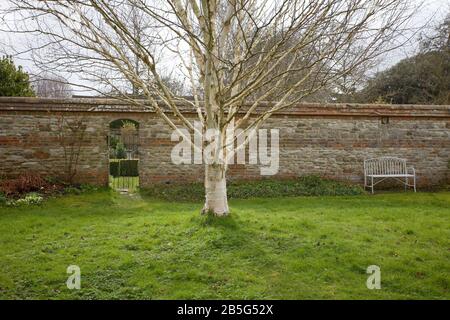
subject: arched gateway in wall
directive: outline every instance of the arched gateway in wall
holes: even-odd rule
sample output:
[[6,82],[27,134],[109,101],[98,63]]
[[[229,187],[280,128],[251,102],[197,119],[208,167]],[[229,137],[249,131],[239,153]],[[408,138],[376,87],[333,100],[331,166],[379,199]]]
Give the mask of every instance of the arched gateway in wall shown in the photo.
[[139,122],[131,119],[117,119],[109,123],[108,145],[109,165],[109,185],[114,189],[121,191],[134,192],[139,186]]

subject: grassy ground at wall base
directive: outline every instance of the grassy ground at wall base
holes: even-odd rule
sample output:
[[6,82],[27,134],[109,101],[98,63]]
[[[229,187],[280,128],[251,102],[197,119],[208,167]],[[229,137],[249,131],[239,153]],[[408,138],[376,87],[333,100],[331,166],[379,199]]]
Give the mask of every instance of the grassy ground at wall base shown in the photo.
[[[0,299],[179,299],[229,299],[314,299],[318,298],[333,299],[450,299],[450,193],[406,193],[335,197],[304,197],[234,200],[230,202],[232,213],[230,217],[219,219],[199,215],[201,203],[161,201],[135,195],[120,195],[111,191],[101,191],[78,195],[72,195],[48,200],[43,205],[0,209]],[[69,290],[66,286],[67,275],[66,270],[69,265],[78,265],[81,269],[81,290]],[[381,269],[381,290],[368,290],[366,286],[368,265],[378,265]]]

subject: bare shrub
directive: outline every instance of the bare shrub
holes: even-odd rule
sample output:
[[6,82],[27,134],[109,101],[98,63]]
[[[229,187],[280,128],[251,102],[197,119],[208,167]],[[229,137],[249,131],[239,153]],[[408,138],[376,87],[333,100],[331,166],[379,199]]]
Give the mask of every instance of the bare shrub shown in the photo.
[[41,191],[49,187],[49,183],[39,174],[30,172],[20,175],[15,178],[7,179],[0,181],[0,191],[4,193],[8,197],[14,197],[31,192]]

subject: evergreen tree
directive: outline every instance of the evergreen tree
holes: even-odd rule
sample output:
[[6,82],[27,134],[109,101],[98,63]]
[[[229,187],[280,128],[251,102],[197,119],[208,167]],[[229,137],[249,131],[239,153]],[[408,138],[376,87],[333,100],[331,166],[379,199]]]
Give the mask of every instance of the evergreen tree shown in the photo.
[[35,95],[35,94],[30,84],[28,72],[23,71],[22,66],[16,67],[11,57],[6,56],[0,59],[0,96],[9,96],[11,97],[15,96],[30,97]]

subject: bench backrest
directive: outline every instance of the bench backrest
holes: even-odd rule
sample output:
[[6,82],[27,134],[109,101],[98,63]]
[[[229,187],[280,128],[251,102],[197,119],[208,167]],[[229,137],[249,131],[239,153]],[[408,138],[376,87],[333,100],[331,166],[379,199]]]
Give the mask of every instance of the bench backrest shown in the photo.
[[364,161],[364,171],[366,175],[373,175],[371,174],[380,175],[386,175],[405,174],[407,173],[406,164],[406,160],[404,159],[393,157],[381,157],[379,158],[368,159]]

